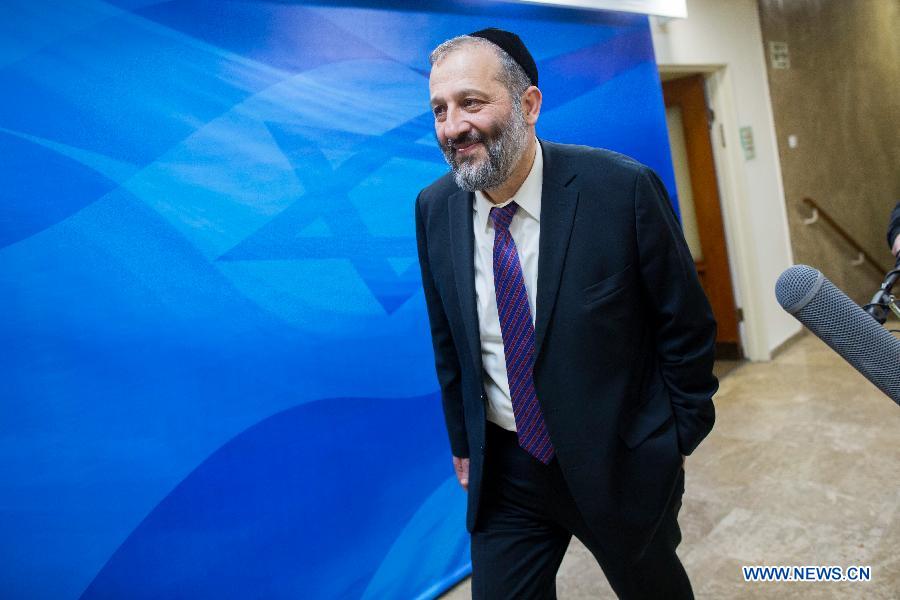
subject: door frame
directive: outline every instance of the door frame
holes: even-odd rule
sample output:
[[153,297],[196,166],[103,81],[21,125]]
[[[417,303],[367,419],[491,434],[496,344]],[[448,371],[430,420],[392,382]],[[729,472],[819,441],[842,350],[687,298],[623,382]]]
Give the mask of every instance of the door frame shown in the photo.
[[750,216],[746,210],[749,200],[747,196],[743,170],[740,166],[744,160],[738,137],[739,125],[737,118],[730,74],[726,65],[673,65],[657,64],[658,72],[669,74],[703,74],[709,108],[714,112],[715,117],[712,123],[711,138],[721,208],[735,304],[743,312],[743,319],[738,325],[740,338],[744,356],[752,360],[767,360],[771,357],[765,345],[766,335],[763,316],[765,309],[758,300],[758,294],[743,294],[741,290],[749,290],[760,284],[759,271],[752,248],[752,237],[749,231]]
[[743,355],[739,326],[740,316],[734,297],[734,287],[724,230],[724,224],[715,163],[712,151],[714,122],[712,122],[703,73],[667,77],[663,84],[663,94],[668,116],[668,108],[677,108],[681,116],[678,123],[669,122],[670,129],[680,124],[680,136],[683,140],[684,164],[687,180],[679,183],[687,185],[687,189],[678,191],[679,202],[693,197],[691,212],[695,214],[700,257],[695,257],[695,264],[719,325],[717,329],[717,357],[728,359],[741,359]]

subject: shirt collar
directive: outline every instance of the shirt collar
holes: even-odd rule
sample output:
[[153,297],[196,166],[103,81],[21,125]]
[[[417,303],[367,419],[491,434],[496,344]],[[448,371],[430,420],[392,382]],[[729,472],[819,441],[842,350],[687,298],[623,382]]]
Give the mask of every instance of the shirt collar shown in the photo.
[[486,230],[490,216],[490,210],[495,206],[503,207],[512,202],[516,202],[522,210],[535,220],[540,222],[541,202],[543,175],[543,160],[540,142],[536,140],[535,157],[530,172],[520,187],[512,197],[500,205],[495,205],[479,190],[474,192],[474,209],[476,213],[476,220],[478,225],[482,230]]

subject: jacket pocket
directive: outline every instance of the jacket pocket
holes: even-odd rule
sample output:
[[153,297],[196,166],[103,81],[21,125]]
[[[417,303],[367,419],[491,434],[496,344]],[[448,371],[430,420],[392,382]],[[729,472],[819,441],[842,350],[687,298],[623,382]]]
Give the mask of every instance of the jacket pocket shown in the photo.
[[624,269],[613,274],[583,289],[583,293],[584,305],[589,306],[595,304],[627,288],[631,280],[631,276],[632,266],[630,265]]
[[664,429],[674,422],[674,414],[670,402],[667,390],[663,387],[658,387],[653,396],[627,420],[623,422],[619,429],[619,435],[627,447],[631,449],[635,448],[655,433]]

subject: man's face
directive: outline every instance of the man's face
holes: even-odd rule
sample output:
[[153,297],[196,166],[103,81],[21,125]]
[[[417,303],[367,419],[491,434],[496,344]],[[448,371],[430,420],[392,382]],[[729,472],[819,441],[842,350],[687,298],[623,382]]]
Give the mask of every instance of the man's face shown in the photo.
[[469,45],[452,52],[433,66],[430,78],[431,104],[435,119],[435,133],[437,141],[461,188],[469,191],[491,189],[506,181],[527,146],[527,126],[519,102],[514,105],[506,89],[497,76],[501,64],[495,52],[479,45]]

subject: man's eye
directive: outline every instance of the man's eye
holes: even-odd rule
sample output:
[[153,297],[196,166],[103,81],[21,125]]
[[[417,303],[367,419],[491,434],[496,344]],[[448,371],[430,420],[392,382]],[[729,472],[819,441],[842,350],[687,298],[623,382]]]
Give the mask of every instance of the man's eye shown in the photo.
[[470,108],[477,106],[479,104],[478,100],[474,99],[466,99],[463,104],[465,107]]
[[434,107],[433,109],[433,113],[435,117],[439,117],[443,115],[445,111],[444,107]]

